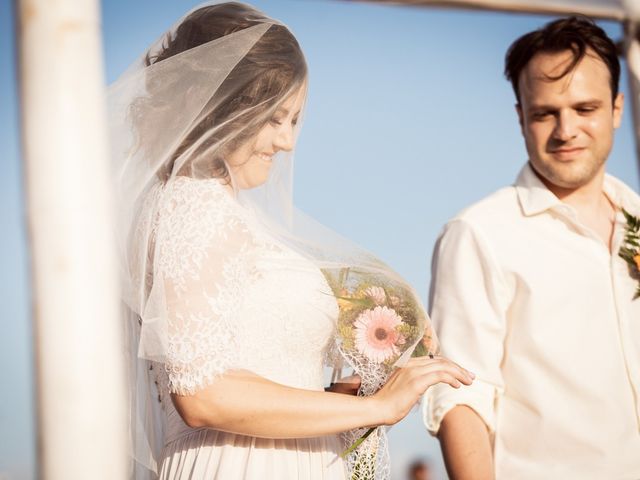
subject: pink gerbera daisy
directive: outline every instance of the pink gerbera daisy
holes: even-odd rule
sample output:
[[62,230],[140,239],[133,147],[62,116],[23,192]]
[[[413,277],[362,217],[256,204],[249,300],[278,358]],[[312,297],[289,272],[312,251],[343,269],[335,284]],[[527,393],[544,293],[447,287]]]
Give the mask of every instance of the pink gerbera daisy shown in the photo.
[[402,343],[403,339],[399,332],[395,328],[402,323],[401,317],[392,309],[382,306],[378,306],[371,310],[367,310],[360,314],[355,322],[355,327],[356,347],[359,352],[369,359],[377,363],[381,363],[398,354],[397,344]]
[[384,303],[386,299],[386,294],[383,288],[378,286],[370,286],[364,291],[365,295],[372,299],[378,306]]

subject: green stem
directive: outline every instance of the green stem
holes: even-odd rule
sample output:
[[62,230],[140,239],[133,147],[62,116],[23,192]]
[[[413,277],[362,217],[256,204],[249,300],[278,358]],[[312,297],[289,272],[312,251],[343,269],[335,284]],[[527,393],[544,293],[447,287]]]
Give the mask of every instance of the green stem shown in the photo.
[[375,431],[377,427],[372,427],[363,435],[352,445],[347,449],[340,454],[340,457],[344,459],[351,453],[356,449]]

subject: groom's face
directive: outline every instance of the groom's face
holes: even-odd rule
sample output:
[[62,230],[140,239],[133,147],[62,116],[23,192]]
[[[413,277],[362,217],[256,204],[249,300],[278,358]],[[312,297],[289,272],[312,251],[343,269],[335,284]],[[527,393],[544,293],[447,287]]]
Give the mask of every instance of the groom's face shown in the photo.
[[573,70],[563,77],[556,80],[548,78],[558,76],[573,58],[569,51],[554,53],[540,53],[534,56],[522,72],[519,79],[520,103],[517,108],[523,135],[531,164],[547,185],[572,190],[585,186],[598,176],[604,173],[604,165],[612,146],[614,129],[620,125],[623,103],[622,93],[613,100],[610,82],[610,74],[605,64],[594,52],[587,50],[585,57]]

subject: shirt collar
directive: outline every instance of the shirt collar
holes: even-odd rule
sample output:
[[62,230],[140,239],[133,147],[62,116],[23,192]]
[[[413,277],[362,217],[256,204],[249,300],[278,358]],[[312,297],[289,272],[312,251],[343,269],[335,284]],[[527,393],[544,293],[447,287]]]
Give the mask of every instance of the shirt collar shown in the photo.
[[[532,216],[564,205],[564,203],[548,189],[535,173],[528,162],[520,171],[515,184],[515,186],[521,207],[525,216]],[[613,176],[606,173],[603,188],[604,192],[617,207],[622,207],[632,213],[640,213],[640,196],[629,187]]]
[[537,176],[528,162],[527,162],[520,172],[516,180],[515,186],[521,207],[525,216],[529,216],[536,215],[557,206],[563,204],[544,184]]
[[623,208],[632,214],[636,216],[640,215],[640,196],[624,183],[615,177],[607,174],[606,173],[603,188],[604,192],[615,205],[619,208]]

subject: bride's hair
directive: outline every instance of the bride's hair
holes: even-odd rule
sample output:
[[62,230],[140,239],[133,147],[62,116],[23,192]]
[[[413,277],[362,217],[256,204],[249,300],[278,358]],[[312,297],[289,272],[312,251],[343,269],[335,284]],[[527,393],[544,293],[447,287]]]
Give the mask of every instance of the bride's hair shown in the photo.
[[[250,6],[234,2],[230,2],[202,7],[189,14],[174,31],[167,35],[159,51],[146,54],[145,64],[149,67],[160,63],[174,56],[200,46],[229,35],[263,23],[272,23],[268,29],[231,71],[214,93],[159,173],[164,181],[174,174],[198,177],[214,177],[229,180],[229,173],[223,158],[250,139],[269,121],[281,102],[304,84],[307,76],[306,61],[297,41],[289,30]],[[141,100],[149,106],[148,102],[153,102],[153,95],[156,85],[147,82],[147,96]],[[177,172],[173,171],[176,160],[184,155]],[[205,165],[194,166],[194,160],[206,158]],[[172,80],[155,76],[155,81],[167,82]]]

